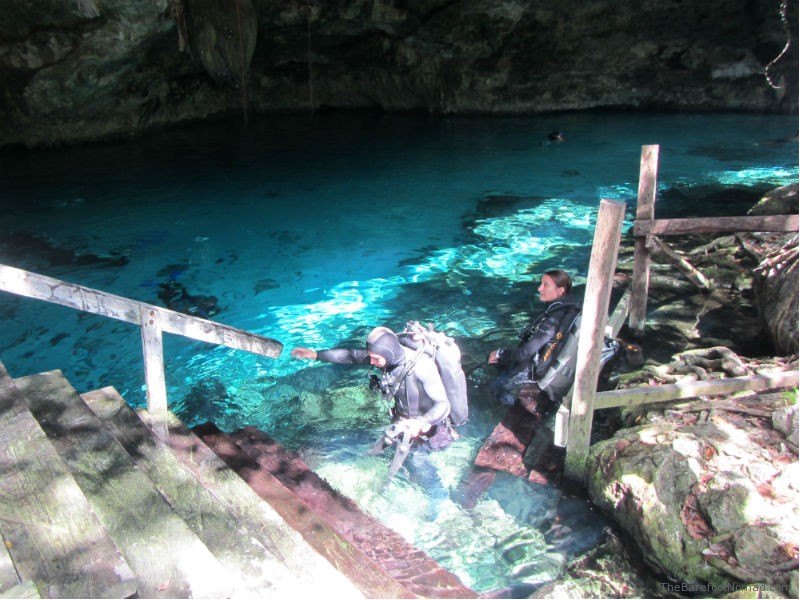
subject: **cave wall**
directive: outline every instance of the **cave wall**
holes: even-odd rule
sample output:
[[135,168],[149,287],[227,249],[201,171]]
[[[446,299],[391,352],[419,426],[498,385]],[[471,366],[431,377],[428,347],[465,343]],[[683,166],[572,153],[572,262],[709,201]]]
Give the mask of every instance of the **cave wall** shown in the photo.
[[789,0],[784,21],[779,0],[366,0],[4,0],[0,20],[0,145],[42,146],[128,135],[184,120],[200,119],[245,107],[251,111],[305,111],[324,108],[375,108],[388,111],[420,110],[436,113],[530,113],[610,107],[630,109],[727,110],[797,113],[797,0]]

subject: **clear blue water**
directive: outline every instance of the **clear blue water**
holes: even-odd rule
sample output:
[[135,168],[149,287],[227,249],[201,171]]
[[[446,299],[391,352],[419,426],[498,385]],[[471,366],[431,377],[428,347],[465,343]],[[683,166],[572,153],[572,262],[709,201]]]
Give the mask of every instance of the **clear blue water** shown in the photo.
[[[159,305],[159,286],[170,283],[195,296],[215,296],[219,312],[212,319],[280,340],[286,349],[276,361],[169,336],[164,339],[170,406],[190,424],[212,419],[224,430],[255,424],[298,452],[331,483],[480,591],[541,582],[561,570],[568,554],[543,532],[566,505],[573,523],[592,521],[591,508],[552,489],[501,476],[473,509],[465,509],[448,497],[467,473],[475,453],[504,411],[489,399],[485,385],[491,373],[481,365],[491,348],[509,342],[530,313],[533,284],[544,269],[559,267],[574,272],[579,283],[585,275],[597,206],[601,198],[625,200],[634,209],[641,145],[661,145],[658,214],[743,214],[747,207],[724,201],[702,202],[703,192],[725,184],[752,194],[798,180],[797,118],[784,116],[591,113],[524,118],[438,118],[422,116],[341,115],[291,116],[195,125],[124,142],[40,151],[7,151],[0,154],[0,262]],[[383,486],[388,457],[365,457],[365,451],[386,423],[385,406],[365,389],[366,372],[291,360],[288,351],[294,346],[360,345],[369,329],[382,323],[398,329],[409,319],[428,320],[460,341],[470,381],[472,417],[457,444],[431,458],[438,481],[406,474]],[[139,332],[135,327],[0,293],[0,358],[13,376],[61,368],[80,391],[113,384],[132,406],[145,404]],[[601,527],[574,527],[575,547]],[[566,142],[544,144],[547,132],[562,129]]]

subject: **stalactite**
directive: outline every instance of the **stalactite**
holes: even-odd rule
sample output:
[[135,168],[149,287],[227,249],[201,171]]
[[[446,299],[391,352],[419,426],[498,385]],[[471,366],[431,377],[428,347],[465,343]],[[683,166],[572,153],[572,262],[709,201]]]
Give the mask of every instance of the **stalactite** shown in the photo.
[[240,6],[237,1],[236,7],[238,35],[240,55],[240,64],[239,81],[241,92],[242,109],[244,121],[248,122],[248,113],[249,103],[247,91],[246,76],[246,71],[250,60],[245,49]]
[[311,3],[307,3],[307,52],[308,74],[309,106],[310,113],[313,114],[315,109],[314,98],[312,63],[311,32],[311,26],[312,8]]
[[176,22],[176,26],[178,34],[178,42],[179,52],[184,52],[188,43],[188,36],[185,9],[182,0],[172,0],[171,10]]
[[[258,24],[258,17],[251,0],[179,0],[184,9],[187,28],[187,42],[193,56],[219,84],[228,84],[243,85],[256,44]],[[235,11],[230,10],[232,1]]]

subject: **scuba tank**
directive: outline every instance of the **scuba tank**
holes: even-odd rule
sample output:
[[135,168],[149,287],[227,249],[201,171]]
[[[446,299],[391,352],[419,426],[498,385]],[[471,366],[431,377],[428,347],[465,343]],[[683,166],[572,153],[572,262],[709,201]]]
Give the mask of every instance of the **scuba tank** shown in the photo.
[[414,350],[422,349],[434,360],[450,404],[450,418],[453,425],[463,425],[468,420],[468,403],[466,377],[461,366],[461,351],[454,339],[441,332],[434,330],[432,326],[425,327],[416,321],[408,321],[405,330],[397,334],[401,344]]

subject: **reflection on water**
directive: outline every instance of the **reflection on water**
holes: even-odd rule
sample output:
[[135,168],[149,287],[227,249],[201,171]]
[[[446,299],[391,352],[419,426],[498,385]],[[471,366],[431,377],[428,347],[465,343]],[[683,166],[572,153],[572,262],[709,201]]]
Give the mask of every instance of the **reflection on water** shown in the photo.
[[[782,136],[797,129],[797,118],[756,115],[670,115],[579,114],[532,118],[442,119],[349,115],[255,120],[251,125],[223,124],[180,129],[125,143],[33,152],[4,153],[0,166],[0,261],[154,304],[174,303],[183,310],[206,311],[215,320],[281,340],[286,346],[362,345],[367,332],[380,323],[399,329],[409,319],[431,322],[460,342],[470,388],[471,418],[452,447],[429,456],[413,455],[396,479],[385,481],[390,455],[368,456],[366,452],[387,423],[386,405],[367,389],[367,371],[282,358],[272,360],[170,336],[164,339],[170,407],[191,425],[210,420],[226,431],[254,424],[300,454],[312,468],[363,508],[428,553],[479,592],[507,588],[518,596],[559,575],[574,552],[595,544],[606,522],[583,500],[503,474],[473,502],[463,503],[458,487],[475,476],[471,461],[505,410],[487,395],[486,385],[494,372],[483,363],[490,349],[510,343],[532,313],[531,293],[542,270],[558,267],[572,272],[579,284],[585,277],[598,200],[604,197],[628,202],[629,219],[634,208],[641,144],[660,143],[659,198],[661,209],[681,214],[742,214],[767,189],[797,180],[797,143]],[[138,328],[34,301],[0,295],[0,358],[14,376],[61,368],[80,391],[113,384],[133,406],[144,404],[142,361]],[[541,146],[541,136],[557,128],[568,134],[564,144]]]

